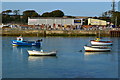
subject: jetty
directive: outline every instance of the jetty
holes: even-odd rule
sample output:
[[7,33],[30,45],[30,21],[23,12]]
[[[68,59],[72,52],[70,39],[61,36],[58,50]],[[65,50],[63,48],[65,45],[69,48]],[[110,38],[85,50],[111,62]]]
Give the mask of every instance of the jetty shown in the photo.
[[120,30],[114,30],[110,31],[110,36],[113,37],[120,37]]

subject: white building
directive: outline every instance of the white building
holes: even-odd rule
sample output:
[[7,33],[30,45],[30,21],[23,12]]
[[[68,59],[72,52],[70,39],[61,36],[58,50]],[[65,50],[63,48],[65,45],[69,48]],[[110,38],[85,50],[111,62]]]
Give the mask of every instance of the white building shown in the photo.
[[105,20],[101,20],[97,19],[88,18],[88,25],[107,25],[107,22]]
[[74,18],[58,18],[54,17],[56,18],[51,17],[53,18],[47,17],[41,17],[39,18],[28,18],[28,25],[40,25],[45,24],[54,25],[52,24],[61,25],[83,25],[83,18],[78,18],[80,19]]

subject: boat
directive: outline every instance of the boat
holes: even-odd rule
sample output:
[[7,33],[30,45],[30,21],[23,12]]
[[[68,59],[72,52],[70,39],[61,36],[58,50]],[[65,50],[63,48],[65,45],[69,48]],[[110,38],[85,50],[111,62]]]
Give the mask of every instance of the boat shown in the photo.
[[27,50],[29,54],[29,56],[56,56],[57,51],[56,53],[56,51],[47,52],[43,52],[43,50],[39,51],[31,50]]
[[109,45],[92,45],[92,47],[112,47]]
[[88,52],[107,52],[111,51],[111,48],[109,47],[98,47],[88,46],[84,46],[85,51]]
[[40,40],[32,41],[28,41],[22,40],[24,39],[20,36],[21,37],[17,37],[17,40],[12,40],[12,45],[15,46],[41,46],[42,39]]
[[100,40],[100,38],[96,38],[96,40],[91,40],[90,43],[91,41],[91,45],[95,45],[102,46],[107,46],[112,45],[112,41],[110,41]]

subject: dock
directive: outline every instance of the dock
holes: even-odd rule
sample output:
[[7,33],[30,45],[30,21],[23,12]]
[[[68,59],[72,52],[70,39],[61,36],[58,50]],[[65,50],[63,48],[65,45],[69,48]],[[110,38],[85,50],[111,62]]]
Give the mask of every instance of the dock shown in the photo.
[[112,30],[114,31],[110,31],[110,36],[113,37],[120,37],[120,30]]

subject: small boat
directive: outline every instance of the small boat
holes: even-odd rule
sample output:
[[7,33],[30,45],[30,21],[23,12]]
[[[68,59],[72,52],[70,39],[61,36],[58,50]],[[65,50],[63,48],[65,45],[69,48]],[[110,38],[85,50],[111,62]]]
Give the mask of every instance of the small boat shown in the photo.
[[43,50],[39,51],[32,50],[28,50],[29,55],[32,56],[56,56],[56,51],[48,52],[43,52]]
[[15,46],[41,46],[41,44],[42,40],[32,41],[24,41],[22,37],[21,36],[16,39],[18,40],[12,40],[12,45]]
[[100,38],[96,38],[96,40],[91,40],[90,43],[91,41],[91,45],[95,45],[104,46],[102,45],[107,46],[112,45],[112,41],[107,41],[103,40],[105,41],[98,39]]
[[109,45],[92,45],[92,47],[112,47]]
[[84,46],[85,51],[88,52],[107,52],[111,51],[111,48],[109,47],[98,47],[88,46]]

